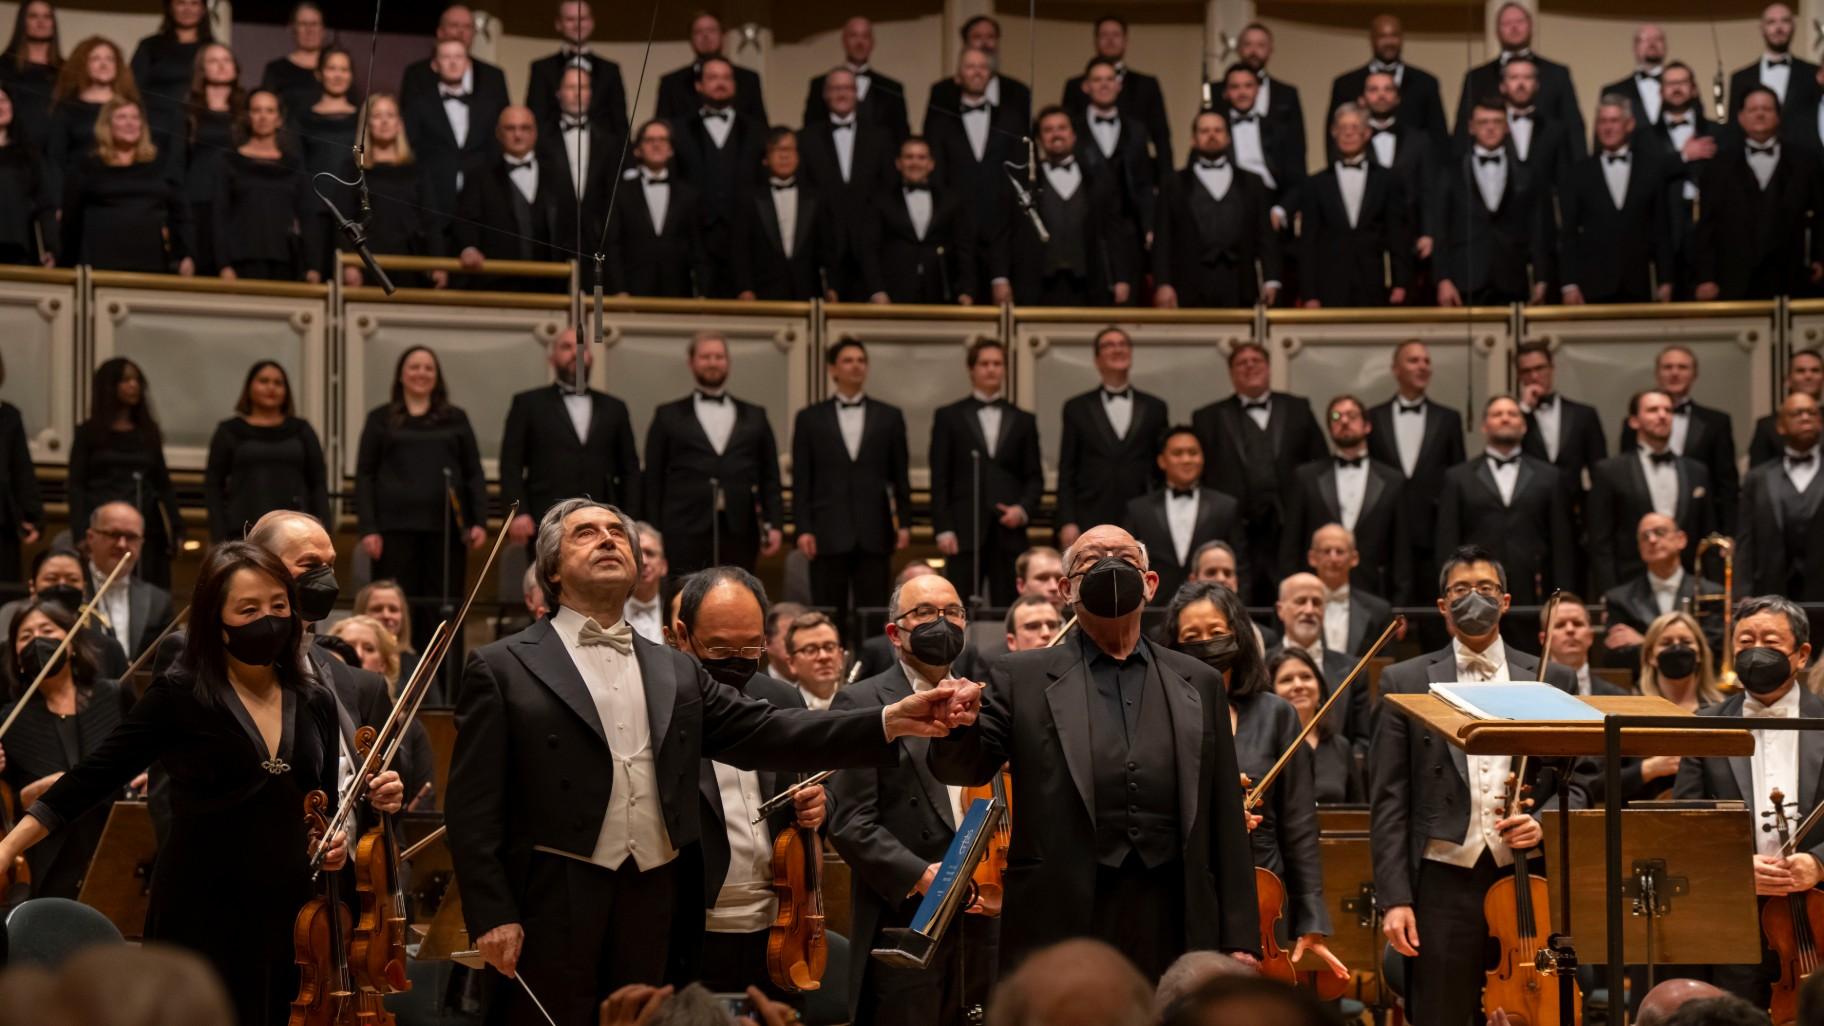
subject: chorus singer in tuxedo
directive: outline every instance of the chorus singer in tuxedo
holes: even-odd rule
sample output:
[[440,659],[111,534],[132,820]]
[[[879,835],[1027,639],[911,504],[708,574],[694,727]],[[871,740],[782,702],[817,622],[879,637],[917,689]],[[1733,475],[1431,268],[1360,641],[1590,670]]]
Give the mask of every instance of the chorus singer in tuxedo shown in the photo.
[[[554,383],[517,394],[512,398],[499,453],[502,502],[520,502],[520,512],[510,526],[509,535],[516,544],[530,544],[538,520],[546,510],[566,497],[589,496],[631,510],[640,509],[640,468],[627,405],[621,400],[586,386],[576,389],[577,331],[573,328],[561,332],[551,344],[548,356]],[[582,346],[585,382],[593,365],[593,350]]]
[[984,339],[973,343],[966,354],[972,395],[935,411],[929,453],[933,526],[939,551],[946,557],[945,574],[967,598],[985,599],[989,605],[1005,605],[1015,598],[1014,561],[1027,547],[1027,526],[1040,500],[1044,484],[1036,417],[1012,404],[1004,395],[1006,350],[997,339]]
[[1059,542],[1067,547],[1087,526],[1121,522],[1130,501],[1146,493],[1159,479],[1150,460],[1167,425],[1168,409],[1162,398],[1137,390],[1131,383],[1134,345],[1126,331],[1110,326],[1098,332],[1092,344],[1100,386],[1067,400],[1063,408],[1057,489]]

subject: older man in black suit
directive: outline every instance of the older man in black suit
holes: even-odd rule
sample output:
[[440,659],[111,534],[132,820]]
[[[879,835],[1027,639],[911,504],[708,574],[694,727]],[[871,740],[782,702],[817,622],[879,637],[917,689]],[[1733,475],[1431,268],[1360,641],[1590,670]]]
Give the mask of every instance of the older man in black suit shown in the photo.
[[1465,133],[1474,106],[1480,99],[1498,94],[1502,71],[1511,60],[1524,57],[1533,61],[1538,73],[1538,107],[1549,120],[1563,126],[1576,158],[1584,154],[1585,125],[1569,70],[1565,65],[1539,57],[1532,50],[1534,24],[1530,9],[1515,0],[1508,0],[1497,9],[1495,31],[1501,50],[1496,59],[1475,67],[1465,74],[1457,108],[1456,134],[1461,138]]
[[[701,104],[696,86],[704,64],[712,58],[723,58],[724,30],[718,16],[702,11],[692,18],[690,29],[690,44],[693,56],[692,62],[663,75],[658,84],[658,95],[654,117],[671,120],[689,117]],[[763,126],[769,123],[759,74],[750,69],[731,65],[736,85],[734,105],[745,117]]]
[[[174,616],[170,592],[135,575],[131,565],[95,606],[103,631],[113,637],[128,660],[135,658],[155,640]],[[145,518],[131,502],[113,501],[97,506],[90,515],[83,539],[88,557],[84,572],[87,579],[84,592],[91,596],[130,553],[136,564],[145,543]]]
[[1596,112],[1595,129],[1598,152],[1572,165],[1558,187],[1562,285],[1562,299],[1566,304],[1671,301],[1675,283],[1674,241],[1665,166],[1652,146],[1636,146],[1635,114],[1626,96],[1605,94]]
[[1698,184],[1703,215],[1696,224],[1693,252],[1694,297],[1700,300],[1764,299],[1805,294],[1824,280],[1824,235],[1814,228],[1815,213],[1824,203],[1824,173],[1817,158],[1800,146],[1780,138],[1781,117],[1774,89],[1757,85],[1742,99],[1736,118],[1744,144],[1709,162]]
[[1654,511],[1641,516],[1634,535],[1642,572],[1609,588],[1602,597],[1607,619],[1603,642],[1612,664],[1639,666],[1639,650],[1647,630],[1659,616],[1692,607],[1714,648],[1722,643],[1721,616],[1696,608],[1695,596],[1722,592],[1721,585],[1701,577],[1701,573],[1688,573],[1684,566],[1689,539],[1674,518]]
[[604,123],[617,137],[625,139],[629,126],[626,94],[621,69],[617,63],[591,51],[590,41],[595,25],[590,0],[559,0],[555,25],[561,44],[558,52],[535,60],[530,66],[525,101],[541,124],[554,120],[558,112],[557,92],[567,69],[580,69],[587,75],[591,87],[587,111],[588,118]]
[[[1359,398],[1346,394],[1331,398],[1324,416],[1334,454],[1322,454],[1296,467],[1289,486],[1287,524],[1282,534],[1279,565],[1291,571],[1308,562],[1333,589],[1342,588],[1344,579],[1357,590],[1406,602],[1411,586],[1411,541],[1404,525],[1406,480],[1398,465],[1380,462],[1370,457],[1369,435],[1375,430]],[[1329,526],[1346,533],[1348,566],[1340,574],[1322,571],[1317,558],[1336,559],[1318,542]]]
[[886,128],[857,108],[857,84],[861,78],[845,65],[822,76],[823,116],[807,120],[797,137],[804,179],[827,199],[837,220],[839,253],[838,264],[831,270],[829,286],[850,301],[861,301],[870,295],[866,282],[867,232],[875,200],[886,193],[895,178],[894,164],[898,143]]
[[1288,522],[1290,468],[1325,456],[1323,433],[1305,397],[1270,390],[1270,360],[1265,346],[1252,342],[1236,345],[1228,354],[1228,367],[1235,394],[1196,410],[1191,421],[1206,454],[1204,483],[1241,501],[1247,532],[1241,548],[1249,604],[1268,605],[1281,575],[1281,536]]
[[[1012,830],[1033,860],[1030,870],[1007,876],[1003,911],[1003,949],[1010,965],[1045,944],[1073,936],[1093,936],[1119,946],[1143,973],[1155,979],[1184,951],[1208,947],[1258,957],[1259,927],[1230,719],[1220,674],[1202,661],[1153,643],[1140,632],[1143,607],[1159,584],[1138,541],[1122,529],[1104,524],[1083,533],[1067,554],[1061,591],[1077,617],[1079,632],[1060,645],[1041,651],[1012,653],[994,664],[979,715],[928,750],[933,775],[948,784],[981,785],[1009,767],[1014,784]],[[958,701],[978,685],[959,684]]]
[[1365,110],[1352,103],[1338,108],[1331,116],[1330,135],[1335,152],[1332,164],[1307,180],[1302,193],[1299,239],[1300,266],[1323,271],[1308,275],[1301,285],[1302,305],[1311,308],[1399,305],[1405,302],[1413,248],[1412,203],[1398,175],[1382,166],[1368,153],[1371,134]]
[[[855,16],[845,22],[840,34],[840,41],[844,54],[844,62],[839,68],[850,72],[854,79],[858,103],[857,116],[883,130],[891,144],[896,144],[910,134],[904,84],[872,68],[870,61],[876,45],[872,22],[867,17]],[[826,95],[827,74],[814,77],[809,83],[804,109],[803,124],[807,126],[827,120],[831,112]]]
[[[1673,418],[1668,444],[1670,451],[1692,459],[1705,467],[1713,490],[1712,501],[1716,514],[1716,529],[1726,534],[1733,532],[1739,484],[1732,420],[1727,412],[1695,402],[1691,396],[1699,371],[1698,359],[1691,348],[1675,344],[1664,347],[1655,359],[1656,390],[1671,398]],[[1621,425],[1619,451],[1626,454],[1639,446],[1636,429],[1629,420]]]
[[[1799,349],[1790,355],[1782,393],[1789,395],[1800,391],[1824,402],[1824,352],[1814,349]],[[1778,432],[1778,410],[1757,419],[1751,438],[1748,455],[1750,467],[1781,458],[1784,446]]]
[[1164,478],[1164,486],[1128,500],[1120,521],[1145,547],[1161,582],[1153,600],[1157,605],[1167,604],[1190,576],[1193,555],[1207,543],[1220,540],[1234,545],[1240,543],[1243,524],[1240,505],[1234,497],[1201,484],[1205,460],[1201,442],[1194,428],[1182,425],[1168,429],[1158,443],[1155,463]]
[[[560,256],[565,238],[574,238],[575,189],[568,169],[552,160],[539,160],[537,148],[537,129],[530,109],[516,106],[501,111],[495,131],[499,154],[468,172],[456,206],[458,215],[451,232],[464,271],[484,273],[487,259],[550,260]],[[473,278],[478,287],[505,291],[561,288],[564,283],[530,278]],[[561,215],[568,210],[573,216],[567,225]]]
[[1704,464],[1688,456],[1680,456],[1672,446],[1674,414],[1671,396],[1661,389],[1639,391],[1630,399],[1628,424],[1638,437],[1638,447],[1601,461],[1592,468],[1592,485],[1586,510],[1592,572],[1597,590],[1606,590],[1639,574],[1644,566],[1630,542],[1645,515],[1656,512],[1673,520],[1687,537],[1703,538],[1713,528],[1715,500],[1710,473]]
[[[1478,1014],[1483,950],[1488,928],[1483,915],[1484,895],[1515,858],[1529,859],[1544,837],[1535,813],[1512,815],[1504,805],[1504,784],[1518,764],[1507,756],[1468,756],[1422,724],[1392,709],[1382,709],[1376,720],[1369,759],[1372,851],[1377,900],[1385,910],[1382,931],[1395,949],[1413,960],[1406,997],[1410,1019],[1420,1026],[1457,1026]],[[1577,691],[1574,673],[1562,665],[1540,666],[1538,659],[1503,643],[1500,623],[1511,602],[1504,568],[1488,551],[1468,546],[1448,554],[1440,569],[1437,604],[1452,638],[1449,646],[1388,667],[1380,676],[1381,694],[1426,694],[1435,682],[1488,683],[1541,680],[1572,695]],[[1534,794],[1562,806],[1567,789],[1571,808],[1583,804],[1584,790],[1573,777],[1561,783],[1558,795]],[[1541,763],[1532,761],[1529,782]]]
[[1400,18],[1390,14],[1380,14],[1372,19],[1369,29],[1372,59],[1365,65],[1337,76],[1332,85],[1329,107],[1330,112],[1347,103],[1359,102],[1365,95],[1369,75],[1382,72],[1391,75],[1400,99],[1400,123],[1425,135],[1434,152],[1445,152],[1449,128],[1442,106],[1440,85],[1435,75],[1404,62],[1403,56],[1404,31]]
[[[696,980],[707,901],[701,789],[675,784],[698,776],[705,755],[745,769],[808,770],[889,763],[896,737],[938,734],[967,716],[951,712],[956,689],[948,683],[879,710],[841,714],[779,709],[735,690],[754,672],[763,644],[722,642],[703,651],[703,663],[635,636],[622,617],[641,565],[634,521],[616,508],[577,498],[553,507],[540,524],[537,568],[552,614],[523,632],[474,651],[465,670],[446,808],[452,857],[464,882],[464,916],[484,960],[499,973],[513,976],[523,964],[533,978],[565,982],[537,987],[547,1014],[563,1023],[589,1020],[607,994],[625,984]],[[489,1021],[524,1025],[545,1021],[525,990],[489,976]]]
[[1403,516],[1412,558],[1413,587],[1415,598],[1435,574],[1436,556],[1442,553],[1437,541],[1436,526],[1446,470],[1465,460],[1464,435],[1460,411],[1429,399],[1428,389],[1432,374],[1429,346],[1414,338],[1398,344],[1393,353],[1393,373],[1396,383],[1396,395],[1368,410],[1368,454],[1372,461],[1399,469],[1404,474]]
[[1101,523],[1121,523],[1130,502],[1153,489],[1160,477],[1148,458],[1155,455],[1170,419],[1165,401],[1138,390],[1130,383],[1135,346],[1125,330],[1109,326],[1098,332],[1092,343],[1095,367],[1102,380],[1097,388],[1068,399],[1062,408],[1062,428],[1057,475],[1057,514],[1059,543],[1068,547],[1084,529]]
[[713,565],[752,566],[758,556],[775,554],[782,546],[783,509],[777,448],[772,428],[763,407],[731,397],[726,390],[731,361],[727,338],[718,332],[704,331],[693,336],[686,354],[696,387],[692,395],[659,406],[646,435],[644,499],[649,517],[659,525],[667,541],[667,557],[675,573],[684,574]]
[[633,165],[623,176],[607,226],[608,290],[616,294],[681,298],[704,295],[711,275],[702,234],[701,193],[668,170],[673,152],[671,126],[657,119],[641,124],[634,139]]
[[[1325,629],[1328,587],[1313,573],[1294,573],[1279,582],[1275,613],[1283,632],[1278,650],[1290,648],[1303,651],[1323,673],[1321,703],[1327,700],[1355,666],[1359,658],[1347,649],[1330,647]],[[1337,718],[1328,725],[1358,749],[1365,751],[1370,740],[1371,718],[1371,698],[1365,680],[1358,680],[1337,711]],[[1386,627],[1384,622],[1368,640],[1370,645]]]
[[1044,482],[1036,417],[1005,398],[1006,349],[997,339],[981,339],[970,345],[966,359],[973,394],[938,409],[933,416],[929,456],[933,526],[939,551],[946,557],[945,574],[967,597],[999,607],[1015,597],[1014,559],[1027,548],[1027,527],[1042,495]]
[[796,546],[810,560],[814,603],[837,610],[837,622],[846,635],[852,630],[851,617],[854,607],[883,605],[888,595],[891,554],[907,547],[910,541],[911,507],[906,429],[901,409],[865,395],[869,364],[866,346],[855,338],[841,338],[825,353],[834,395],[797,413],[793,434],[793,476]]
[[1378,638],[1392,618],[1392,604],[1385,598],[1356,586],[1352,577],[1362,562],[1353,533],[1339,523],[1331,523],[1319,528],[1312,534],[1306,562],[1325,587],[1324,644],[1326,650],[1341,652],[1357,659]]
[[[1120,107],[1124,114],[1134,117],[1145,125],[1163,165],[1172,166],[1171,134],[1159,81],[1156,77],[1132,69],[1124,63],[1128,40],[1128,23],[1118,15],[1106,14],[1098,17],[1093,28],[1095,55],[1115,61],[1122,81]],[[1084,76],[1078,75],[1068,80],[1063,88],[1061,104],[1076,117],[1088,106],[1088,98],[1083,89]]]
[[1516,399],[1500,394],[1486,401],[1482,426],[1486,449],[1480,456],[1446,470],[1437,526],[1438,550],[1451,551],[1465,544],[1491,551],[1509,573],[1509,592],[1523,605],[1535,605],[1558,589],[1572,587],[1578,553],[1570,515],[1568,487],[1555,466],[1521,451],[1527,423]]
[[1820,458],[1820,413],[1818,400],[1805,392],[1793,392],[1786,397],[1779,410],[1778,430],[1785,447],[1781,457],[1752,468],[1744,482],[1736,557],[1750,592],[1781,594],[1800,602],[1824,601],[1824,484],[1817,481]]
[[[996,69],[986,88],[986,97],[998,108],[1003,108],[1020,121],[1029,121],[1032,113],[1032,99],[1030,87],[1022,81],[1000,73],[998,66],[1001,26],[997,19],[988,14],[977,14],[965,20],[959,31],[963,50],[974,49],[981,50],[992,58]],[[927,117],[934,110],[959,110],[961,87],[956,77],[948,77],[932,83],[926,107]]]

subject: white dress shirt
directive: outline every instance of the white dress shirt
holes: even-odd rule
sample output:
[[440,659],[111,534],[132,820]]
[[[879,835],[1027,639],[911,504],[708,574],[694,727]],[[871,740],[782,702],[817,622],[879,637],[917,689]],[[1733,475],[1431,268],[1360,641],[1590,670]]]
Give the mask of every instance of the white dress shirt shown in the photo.
[[589,126],[586,118],[572,119],[566,115],[561,117],[559,127],[560,138],[576,196],[583,196],[588,179],[590,150],[588,143]]
[[1225,198],[1233,182],[1233,164],[1226,158],[1217,158],[1212,161],[1206,161],[1201,158],[1193,158],[1194,175],[1213,198],[1219,202]]
[[1662,615],[1673,611],[1678,604],[1679,596],[1685,577],[1685,572],[1682,566],[1675,566],[1671,577],[1660,578],[1649,569],[1647,573],[1647,579],[1658,613]]
[[706,397],[706,392],[700,389],[693,393],[693,406],[698,422],[718,456],[723,454],[732,434],[736,415],[734,400],[724,392],[712,393],[721,396],[720,402]]
[[847,452],[852,460],[859,459],[865,424],[865,395],[846,396],[838,392],[836,396],[836,412],[839,429]]
[[845,185],[851,181],[856,130],[856,116],[852,113],[846,117],[830,116],[833,142],[838,162],[840,176]]
[[1679,154],[1682,162],[1684,147],[1695,134],[1697,125],[1697,113],[1694,107],[1676,115],[1671,112],[1665,112],[1665,125],[1668,137],[1675,151]]
[[562,394],[563,404],[580,442],[586,443],[591,425],[593,407],[592,396],[588,394],[576,395],[564,390]]
[[[835,692],[834,690],[828,698],[822,698],[800,684],[796,685],[807,708],[816,711],[828,710],[832,705]],[[841,690],[839,685],[837,690]]]
[[[947,784],[946,790],[950,803],[954,823],[960,825],[963,818],[963,787]],[[916,694],[931,690],[934,686],[914,671],[902,660],[899,665]]]
[[1370,144],[1377,163],[1384,168],[1392,169],[1398,154],[1398,134],[1392,130],[1395,124],[1395,119],[1390,117],[1379,123],[1373,118],[1369,118],[1369,127],[1372,132]]
[[1346,583],[1336,590],[1326,590],[1324,610],[1323,643],[1326,649],[1347,653],[1350,609],[1350,586]]
[[1134,407],[1133,390],[1130,383],[1121,393],[1111,393],[1105,386],[1098,389],[1102,409],[1117,439],[1125,439],[1131,427]]
[[[1773,90],[1783,105],[1787,92],[1792,67],[1790,55],[1764,54],[1759,63],[1759,83]],[[1776,59],[1781,61],[1777,64],[1771,62]]]
[[1254,397],[1237,393],[1237,398],[1242,405],[1243,412],[1263,432],[1269,429],[1271,414],[1270,390]]
[[1583,665],[1577,667],[1575,671],[1577,680],[1577,693],[1581,696],[1588,697],[1593,694],[1593,683],[1589,664],[1587,658]]
[[[1519,470],[1517,459],[1520,453],[1517,448],[1506,452],[1502,452],[1491,447],[1485,450],[1488,467],[1496,483],[1498,491],[1504,506],[1511,506]],[[1503,462],[1511,459],[1514,462]]]
[[656,593],[651,600],[643,601],[636,596],[630,594],[623,607],[623,617],[637,634],[656,644],[665,644],[660,613],[660,595]]
[[1536,113],[1531,108],[1523,112],[1509,106],[1507,112],[1510,138],[1514,146],[1516,155],[1521,162],[1528,161],[1530,154],[1530,149],[1536,123]]
[[795,180],[769,179],[771,198],[780,233],[783,254],[788,260],[792,257],[795,243],[798,196]]
[[1340,521],[1345,528],[1353,531],[1358,520],[1365,501],[1366,485],[1369,473],[1366,458],[1364,453],[1361,462],[1353,466],[1345,466],[1338,464],[1334,466],[1335,482],[1337,490]]
[[1271,191],[1276,188],[1276,182],[1267,164],[1261,132],[1262,117],[1249,117],[1247,112],[1231,111],[1231,150],[1236,164],[1257,174]]
[[979,162],[983,159],[990,129],[993,107],[983,99],[981,106],[970,109],[971,101],[965,96],[960,119],[975,160]]
[[933,206],[932,194],[929,188],[919,189],[901,188],[909,220],[912,226],[916,239],[922,242],[925,238],[932,218]]
[[856,64],[845,62],[845,66],[849,69],[855,78],[857,101],[865,101],[871,86],[871,69],[868,63]]
[[653,172],[642,167],[639,172],[643,196],[651,217],[654,235],[662,235],[669,204],[669,174],[662,172]]
[[1409,412],[1402,408],[1414,405],[1397,394],[1393,400],[1393,416],[1396,445],[1404,474],[1409,480],[1414,473],[1424,440],[1429,401],[1422,397],[1417,412]]
[[517,160],[509,155],[503,158],[507,163],[509,179],[528,204],[536,203],[538,195],[539,171],[536,156],[528,155],[522,160]]
[[776,915],[777,899],[772,884],[773,842],[768,821],[751,822],[763,800],[757,772],[714,762],[713,769],[719,788],[730,855],[729,866],[713,907],[706,909],[705,929],[715,933],[752,933],[768,928]]
[[1765,190],[1773,175],[1777,169],[1781,154],[1781,148],[1777,141],[1769,143],[1765,149],[1757,150],[1758,144],[1748,140],[1747,144],[1746,160],[1761,189]]
[[[1493,212],[1499,208],[1504,194],[1507,177],[1507,166],[1505,160],[1505,153],[1499,150],[1488,151],[1479,146],[1472,146],[1472,170],[1481,197],[1487,210]],[[1495,157],[1494,163],[1485,162],[1485,157]]]
[[[1777,787],[1783,793],[1789,817],[1797,819],[1799,792],[1798,754],[1799,736],[1796,732],[1750,730],[1756,743],[1751,762],[1752,793],[1749,798],[1757,852],[1763,855],[1780,855],[1781,842],[1776,831],[1757,829],[1761,825],[1772,825],[1771,791]],[[1786,694],[1769,706],[1751,692],[1746,693],[1741,714],[1746,717],[1797,718],[1800,714],[1800,686],[1795,683]]]
[[458,148],[466,146],[466,140],[470,130],[470,106],[468,100],[472,99],[474,84],[473,64],[465,71],[460,84],[454,87],[439,81],[438,86],[442,107]]
[[1637,93],[1641,101],[1642,124],[1650,125],[1659,121],[1663,99],[1661,88],[1661,68],[1637,69],[1634,78]]
[[990,79],[984,91],[984,98],[997,109],[1001,106],[1001,80],[998,74],[994,74]]
[[1073,158],[1066,158],[1060,163],[1046,162],[1043,166],[1043,172],[1049,189],[1062,200],[1067,201],[1072,198],[1082,184],[1082,170]]
[[[122,571],[122,576],[101,597],[98,610],[106,619],[107,625],[125,653],[132,656],[135,637],[132,632],[129,570]],[[90,578],[98,589],[108,575],[102,571],[91,561],[88,568]]]
[[587,861],[614,871],[631,855],[640,871],[649,871],[676,858],[663,817],[643,682],[637,659],[631,654],[623,655],[607,645],[580,645],[578,640],[582,627],[591,620],[571,608],[560,605],[551,623],[589,691],[613,758],[613,776],[609,800],[594,850],[587,855],[541,847],[536,850]]
[[[1464,868],[1472,868],[1486,849],[1500,867],[1512,865],[1513,854],[1495,829],[1495,824],[1508,816],[1504,801],[1507,776],[1513,768],[1510,756],[1486,756],[1468,755],[1465,761],[1470,804],[1468,829],[1461,844],[1432,837],[1426,844],[1424,858]],[[1463,683],[1505,682],[1509,680],[1503,642],[1498,638],[1481,654],[1493,667],[1492,673],[1465,658],[1471,655],[1459,640],[1453,640],[1452,648],[1457,660],[1457,680]]]
[[699,118],[710,137],[714,146],[719,150],[724,148],[733,127],[735,112],[731,106],[718,112],[705,108],[699,112]]
[[1367,178],[1367,161],[1365,156],[1354,163],[1340,160],[1334,163],[1335,175],[1343,202],[1349,226],[1354,229],[1358,224]]
[[1537,434],[1545,449],[1548,462],[1555,462],[1559,450],[1560,438],[1560,416],[1562,409],[1562,400],[1554,394],[1552,401],[1525,411],[1532,415],[1537,429]]
[[1104,158],[1112,158],[1118,142],[1121,130],[1119,109],[1103,110],[1092,105],[1087,111],[1090,132]]
[[1200,501],[1197,489],[1193,486],[1189,495],[1179,496],[1169,489],[1165,493],[1165,513],[1177,561],[1180,566],[1188,565]]
[[[1795,490],[1802,494],[1810,487],[1818,472],[1820,455],[1818,446],[1814,446],[1808,453],[1799,453],[1789,447],[1785,449],[1783,461],[1786,475]],[[1794,456],[1801,457],[1803,461],[1795,461]]]
[[990,458],[994,456],[1001,424],[1003,410],[997,404],[1001,398],[1000,394],[990,396],[975,390],[972,395],[979,401],[985,404],[977,410],[978,423],[983,433],[986,444],[985,456]]
[[1678,475],[1675,462],[1660,464],[1652,460],[1646,447],[1637,451],[1655,511],[1665,516],[1676,518],[1678,491]]
[[1611,198],[1617,210],[1623,207],[1627,194],[1632,163],[1630,149],[1624,146],[1612,153],[1606,152],[1601,154],[1600,167]]

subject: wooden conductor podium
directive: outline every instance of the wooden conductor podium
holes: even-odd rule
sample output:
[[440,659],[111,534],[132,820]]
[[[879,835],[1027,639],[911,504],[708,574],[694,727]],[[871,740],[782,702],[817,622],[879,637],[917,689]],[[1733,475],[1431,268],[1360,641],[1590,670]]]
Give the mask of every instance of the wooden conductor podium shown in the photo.
[[[1549,815],[1544,821],[1549,885],[1552,890],[1552,944],[1539,952],[1542,966],[1557,958],[1565,971],[1608,948],[1612,958],[1619,954],[1604,920],[1637,915],[1651,922],[1622,929],[1629,961],[1648,961],[1647,939],[1654,940],[1653,961],[1668,961],[1667,953],[1701,954],[1700,962],[1755,962],[1760,956],[1757,906],[1753,898],[1751,855],[1754,850],[1747,810],[1739,808],[1693,809],[1688,804],[1672,809],[1635,808],[1619,814],[1628,831],[1615,846],[1628,882],[1610,892],[1609,855],[1604,811],[1573,812],[1572,816]],[[1469,755],[1528,757],[1545,760],[1606,759],[1606,721],[1542,721],[1478,719],[1430,693],[1386,695],[1391,707]],[[1653,718],[1649,724],[1619,731],[1619,753],[1624,756],[1732,757],[1752,755],[1755,739],[1744,729],[1718,729],[1663,699],[1649,696],[1592,696],[1579,699],[1609,717]],[[1619,1002],[1610,1022],[1626,1023],[1626,1002]],[[1698,838],[1699,829],[1717,836]]]

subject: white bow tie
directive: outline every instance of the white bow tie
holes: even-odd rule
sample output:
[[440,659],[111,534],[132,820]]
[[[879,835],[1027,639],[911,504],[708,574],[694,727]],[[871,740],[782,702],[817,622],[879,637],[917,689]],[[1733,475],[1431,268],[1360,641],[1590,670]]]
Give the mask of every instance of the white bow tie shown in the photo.
[[1771,706],[1764,706],[1756,702],[1750,702],[1744,701],[1742,715],[1749,718],[1793,718],[1794,713],[1779,705]]
[[592,619],[587,619],[581,626],[578,637],[578,644],[585,647],[597,645],[605,645],[624,655],[631,654],[633,631],[623,618],[612,627],[604,629]]
[[1496,664],[1485,653],[1471,652],[1466,651],[1459,656],[1458,663],[1460,672],[1479,674],[1481,678],[1485,680],[1494,676],[1497,670]]

